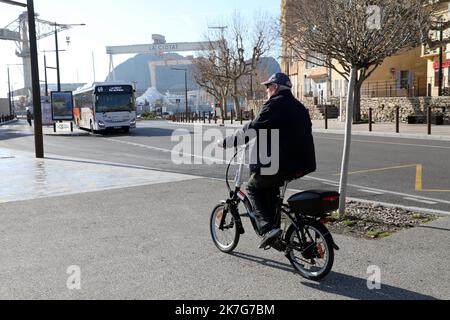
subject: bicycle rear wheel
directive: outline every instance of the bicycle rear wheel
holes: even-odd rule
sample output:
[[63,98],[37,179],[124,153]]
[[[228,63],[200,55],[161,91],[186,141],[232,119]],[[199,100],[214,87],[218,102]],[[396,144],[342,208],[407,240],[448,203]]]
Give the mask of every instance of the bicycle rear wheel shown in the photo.
[[[236,224],[232,215],[230,212],[225,213],[225,204],[218,204],[213,210],[211,215],[210,222],[210,229],[212,238],[214,243],[219,250],[225,253],[229,253],[233,251],[237,245],[239,241],[240,235],[237,229]],[[225,214],[226,214],[222,229],[220,226],[222,220]]]
[[316,221],[303,226],[305,237],[303,240],[301,233],[297,231],[293,224],[287,230],[285,239],[289,248],[287,256],[294,268],[305,278],[316,281],[323,279],[331,271],[334,261],[334,256],[333,241],[331,235],[326,227]]

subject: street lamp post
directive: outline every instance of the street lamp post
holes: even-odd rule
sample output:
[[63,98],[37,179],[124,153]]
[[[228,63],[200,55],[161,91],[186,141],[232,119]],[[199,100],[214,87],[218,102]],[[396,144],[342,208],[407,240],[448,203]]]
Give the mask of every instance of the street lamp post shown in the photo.
[[9,66],[7,66],[7,70],[8,84],[8,97],[9,103],[10,115],[14,114],[13,113],[12,111],[12,107],[11,90],[10,77]]
[[186,115],[187,115],[189,111],[188,108],[188,102],[187,85],[187,69],[183,68],[171,68],[172,70],[183,71],[185,72],[185,109]]
[[58,31],[57,27],[65,27],[65,28],[73,26],[85,26],[85,24],[84,23],[80,24],[59,24],[55,22],[53,25],[55,29],[54,28],[55,40],[55,44],[56,60],[57,80],[57,91],[61,91],[60,72],[59,57],[58,38]]
[[35,148],[36,158],[44,158],[44,147],[43,142],[42,121],[41,98],[40,90],[39,73],[37,46],[36,32],[35,19],[34,4],[33,0],[27,0],[28,17],[29,31],[30,51],[31,65],[33,97],[33,110],[35,125],[34,124],[35,138]]

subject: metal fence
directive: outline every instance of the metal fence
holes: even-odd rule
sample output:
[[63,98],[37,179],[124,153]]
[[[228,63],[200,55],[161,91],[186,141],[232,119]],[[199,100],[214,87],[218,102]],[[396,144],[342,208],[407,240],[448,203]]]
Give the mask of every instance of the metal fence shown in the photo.
[[13,115],[0,115],[0,123],[3,123],[9,121],[14,120],[15,116]]
[[398,83],[396,80],[386,81],[376,81],[364,82],[361,91],[361,96],[366,98],[389,97],[412,97],[429,96],[429,81],[425,78],[422,79],[418,78],[411,81],[407,81]]

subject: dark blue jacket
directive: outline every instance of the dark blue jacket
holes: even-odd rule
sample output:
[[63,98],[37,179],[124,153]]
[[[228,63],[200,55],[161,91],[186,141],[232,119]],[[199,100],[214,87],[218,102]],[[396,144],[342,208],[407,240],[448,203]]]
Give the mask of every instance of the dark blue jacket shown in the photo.
[[[263,106],[256,118],[251,122],[246,124],[243,130],[254,129],[257,131],[261,129],[279,129],[279,172],[305,175],[316,170],[315,148],[312,133],[312,125],[309,113],[305,106],[295,98],[290,90],[283,90],[269,99]],[[270,165],[261,165],[258,155],[258,164],[250,164],[250,171],[259,173],[261,167],[267,167]],[[271,147],[270,133],[268,133],[269,140],[268,151]]]

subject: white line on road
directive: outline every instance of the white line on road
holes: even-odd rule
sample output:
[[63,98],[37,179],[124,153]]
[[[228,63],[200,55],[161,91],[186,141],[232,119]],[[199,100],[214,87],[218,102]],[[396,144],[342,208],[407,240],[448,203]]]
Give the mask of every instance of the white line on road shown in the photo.
[[[431,148],[446,149],[450,149],[450,147],[445,146],[427,145],[414,144],[400,143],[390,142],[380,141],[362,140],[352,139],[352,142],[369,143],[381,144],[396,145],[406,146],[421,147]],[[322,137],[317,137],[317,139],[321,139],[332,140],[341,141],[343,140],[338,138]]]
[[433,205],[437,204],[437,202],[422,200],[414,198],[408,197],[404,197],[405,200],[415,201],[416,202],[428,204]]
[[[400,196],[405,197],[416,197],[413,199],[420,199],[431,202],[430,204],[442,203],[446,204],[450,204],[450,201],[445,200],[426,197],[419,196],[398,192],[391,191],[387,190],[378,189],[370,187],[358,185],[348,184],[348,186],[374,192],[378,192],[382,194],[386,194],[386,193]],[[149,149],[154,150],[171,153],[174,153],[174,151],[167,149],[159,148],[141,144],[123,141],[115,139],[105,138],[107,140],[114,142],[132,145],[139,147],[143,147]],[[302,179],[310,180],[319,181],[323,183],[328,183],[334,186],[339,186],[338,182],[331,180],[313,177],[311,176],[307,176]],[[203,157],[197,155],[189,154],[185,153],[184,155],[195,157],[203,158],[207,158],[214,161],[221,161],[226,164],[227,163],[223,160],[215,158]]]
[[[426,200],[440,203],[449,204],[450,204],[450,201],[439,199],[426,197],[413,195],[404,193],[386,190],[379,189],[365,186],[350,184],[347,186],[362,189],[369,190],[377,192],[386,193],[400,196],[405,197],[416,197],[414,198],[419,199]],[[323,182],[336,183],[336,181],[328,180],[329,179],[318,178],[310,176],[308,176],[303,178],[303,179]]]
[[324,182],[324,184],[329,185],[334,187],[338,187],[341,186],[337,183],[332,183]]
[[369,190],[365,189],[361,189],[357,190],[359,191],[372,194],[383,195],[384,193],[376,191]]

